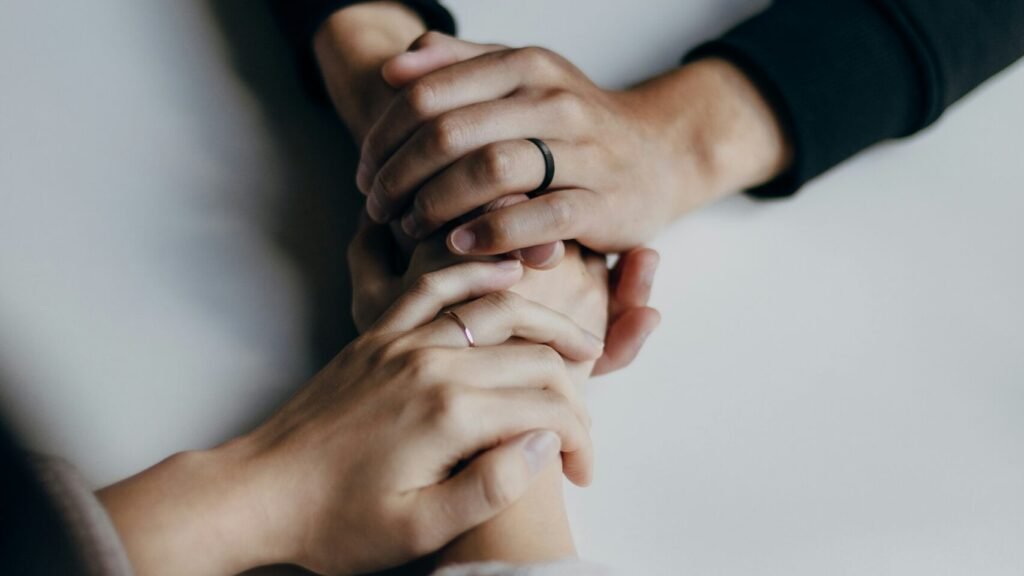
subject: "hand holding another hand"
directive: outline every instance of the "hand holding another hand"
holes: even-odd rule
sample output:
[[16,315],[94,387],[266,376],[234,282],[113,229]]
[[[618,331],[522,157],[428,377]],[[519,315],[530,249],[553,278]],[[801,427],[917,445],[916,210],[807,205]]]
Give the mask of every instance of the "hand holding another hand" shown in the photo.
[[[430,32],[415,43],[412,51],[394,57],[383,66],[383,77],[400,91],[364,138],[357,184],[368,197],[368,212],[377,222],[400,220],[408,235],[421,239],[449,222],[469,219],[448,233],[447,244],[455,254],[496,255],[520,250],[527,265],[549,267],[561,257],[558,249],[534,249],[571,238],[600,253],[622,252],[645,243],[677,216],[722,195],[769,179],[787,161],[780,130],[756,90],[736,68],[720,60],[700,61],[626,91],[602,90],[567,60],[545,49],[473,44]],[[516,202],[482,214],[477,210],[508,196],[530,193],[542,182],[545,173],[543,156],[529,138],[544,139],[555,158],[555,175],[549,189],[525,202]]]
[[[325,574],[355,574],[392,567],[435,551],[462,533],[490,519],[525,493],[533,478],[562,452],[565,475],[578,484],[587,484],[591,473],[590,423],[567,370],[567,360],[592,361],[601,355],[602,342],[565,316],[506,291],[524,274],[518,261],[464,263],[424,275],[397,300],[366,333],[350,345],[269,420],[249,434],[210,451],[184,453],[100,492],[139,574],[227,574],[266,564],[291,563]],[[448,309],[471,329],[477,347],[470,348],[459,322],[439,312]]]
[[[644,247],[623,253],[609,272],[604,256],[589,253],[555,279],[535,283],[536,287],[528,297],[568,315],[592,331],[605,333],[604,353],[594,366],[593,375],[599,375],[616,371],[629,365],[639,352],[647,337],[660,324],[660,314],[648,305],[653,281],[659,260],[657,252]],[[370,224],[363,227],[348,247],[348,259],[353,291],[352,315],[359,332],[365,332],[395,300],[425,274],[439,270],[466,259],[451,254],[445,247],[443,236],[435,235],[417,245],[404,270],[398,270],[394,263],[400,259],[400,248],[387,227]],[[597,303],[598,309],[584,307],[591,302]],[[526,269],[526,276],[540,272]],[[542,286],[546,287],[543,295],[537,291]],[[578,246],[569,249],[578,254]]]

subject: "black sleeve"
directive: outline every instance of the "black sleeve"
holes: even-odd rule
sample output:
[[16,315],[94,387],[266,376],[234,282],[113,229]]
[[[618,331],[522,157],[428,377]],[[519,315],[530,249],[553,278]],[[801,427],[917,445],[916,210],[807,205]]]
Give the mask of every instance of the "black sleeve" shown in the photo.
[[762,197],[790,196],[804,183],[874,143],[913,134],[935,121],[944,110],[977,86],[1024,55],[1024,0],[776,0],[770,8],[687,55],[687,61],[707,56],[725,57],[745,71],[776,110],[795,149],[795,162],[789,173],[750,193]]
[[[312,37],[324,21],[335,12],[344,8],[368,0],[270,0],[271,9],[293,48],[300,72],[312,91],[322,94],[322,83],[319,79],[318,72],[312,52]],[[456,33],[455,21],[449,11],[436,0],[401,0],[401,2],[419,14],[428,30],[436,30],[452,35]]]

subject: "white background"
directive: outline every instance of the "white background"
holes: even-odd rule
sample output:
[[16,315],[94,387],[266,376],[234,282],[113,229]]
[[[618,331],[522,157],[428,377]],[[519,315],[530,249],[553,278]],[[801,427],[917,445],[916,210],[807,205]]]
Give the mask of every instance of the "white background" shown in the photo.
[[[1018,66],[983,87],[915,141],[878,147],[809,186],[793,201],[768,204],[735,197],[680,222],[656,243],[664,258],[654,297],[665,321],[631,370],[592,383],[591,399],[599,461],[595,486],[570,494],[582,554],[631,574],[929,574],[1021,574],[1024,570],[1024,225],[1023,69]],[[210,446],[250,426],[286,397],[347,336],[343,241],[353,213],[352,148],[330,114],[305,100],[265,9],[253,2],[62,2],[5,2],[0,8],[0,363],[5,381],[0,402],[33,447],[68,456],[99,486],[147,466],[173,451]],[[765,4],[748,0],[612,2],[452,0],[464,37],[518,44],[543,44],[562,52],[604,85],[618,88],[674,65],[685,51]]]

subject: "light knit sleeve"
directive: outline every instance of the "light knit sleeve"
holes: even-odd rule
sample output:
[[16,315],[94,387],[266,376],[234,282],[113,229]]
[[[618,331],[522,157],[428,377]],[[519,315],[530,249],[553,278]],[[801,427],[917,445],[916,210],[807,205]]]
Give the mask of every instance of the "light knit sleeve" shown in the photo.
[[501,563],[475,563],[450,566],[434,572],[433,576],[613,576],[607,568],[591,563],[573,559],[543,564],[527,565],[513,565]]
[[132,576],[133,572],[120,539],[105,509],[75,469],[67,461],[33,454],[31,463],[37,478],[53,504],[71,538],[85,573],[89,576]]

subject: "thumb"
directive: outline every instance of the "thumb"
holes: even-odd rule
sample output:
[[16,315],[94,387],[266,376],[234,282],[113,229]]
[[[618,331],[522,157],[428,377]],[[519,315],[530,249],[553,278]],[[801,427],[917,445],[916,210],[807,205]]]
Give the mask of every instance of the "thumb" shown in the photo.
[[383,66],[381,72],[383,79],[394,88],[400,88],[413,81],[436,70],[504,48],[503,46],[478,44],[465,41],[434,31],[421,35],[412,45],[409,50],[388,60]]
[[649,307],[639,307],[626,310],[617,317],[612,319],[607,331],[604,354],[597,360],[591,376],[598,376],[617,371],[629,365],[638,355],[648,337],[660,325],[661,317],[657,310]]
[[489,520],[520,499],[543,470],[556,461],[560,453],[560,439],[555,433],[545,430],[535,430],[513,438],[479,455],[462,471],[448,480],[427,490],[426,497],[429,504],[423,508],[433,517],[433,521],[449,540]]

